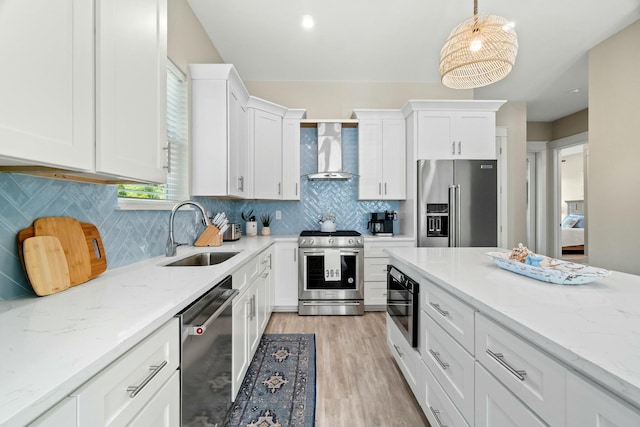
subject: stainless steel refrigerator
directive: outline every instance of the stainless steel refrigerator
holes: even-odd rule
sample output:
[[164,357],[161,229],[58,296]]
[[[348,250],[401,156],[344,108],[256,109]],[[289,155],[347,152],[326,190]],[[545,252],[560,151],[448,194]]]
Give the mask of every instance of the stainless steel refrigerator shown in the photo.
[[417,185],[418,195],[418,247],[497,247],[497,160],[418,160],[418,181]]

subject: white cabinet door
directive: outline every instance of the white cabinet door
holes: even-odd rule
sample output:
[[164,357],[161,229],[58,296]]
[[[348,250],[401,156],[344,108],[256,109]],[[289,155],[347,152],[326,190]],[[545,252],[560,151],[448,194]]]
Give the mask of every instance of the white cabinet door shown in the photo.
[[400,331],[390,316],[386,313],[387,339],[387,344],[395,360],[418,401],[422,400],[422,392],[420,384],[421,374],[421,362],[419,352],[411,346],[405,337]]
[[545,427],[546,425],[519,400],[504,387],[483,368],[480,364],[476,362],[475,377],[475,427]]
[[162,183],[166,182],[166,155],[162,148],[166,146],[166,101],[167,7],[166,0],[97,0],[96,5],[96,75],[96,171],[132,179]]
[[567,377],[567,427],[635,427],[640,426],[640,412],[593,384],[588,382],[572,372],[568,372]]
[[52,0],[43,2],[32,0],[5,0],[1,2],[0,25],[0,54],[6,63],[0,69],[0,165],[38,164],[77,170],[93,170],[95,157],[94,112],[94,57],[93,2],[82,0]]
[[252,117],[251,137],[254,155],[254,197],[258,199],[282,199],[282,117],[272,113],[251,108],[250,110]]
[[[226,142],[229,148],[228,169],[228,186],[227,191],[229,195],[246,198],[251,197],[253,184],[252,179],[249,173],[248,160],[249,151],[248,146],[247,121],[248,111],[246,105],[246,100],[243,92],[240,88],[238,83],[231,79],[228,85],[228,108],[229,120],[228,124],[229,128]],[[213,162],[224,162],[226,159],[218,157],[211,159]],[[214,166],[209,163],[209,167]]]
[[418,159],[496,159],[495,123],[495,111],[419,111],[418,116]]
[[382,134],[382,119],[360,119],[358,126],[358,161],[359,163],[358,172],[360,176],[358,181],[359,191],[359,199],[364,200],[370,199],[375,200],[383,200],[383,163]]
[[283,122],[282,149],[282,199],[287,200],[300,200],[300,119],[293,119],[284,117]]
[[[451,401],[429,369],[423,362],[420,362],[422,375],[422,380],[420,385],[423,390],[422,398],[419,402],[432,427],[439,427],[443,426],[452,427],[467,427],[469,426],[456,407]],[[473,426],[473,421],[469,424]]]
[[146,405],[126,427],[180,427],[181,423],[180,408],[180,380],[179,373],[177,370],[163,387]]
[[406,198],[406,125],[404,119],[382,118],[368,118],[359,120],[358,129],[359,172],[359,200],[400,200]]
[[249,337],[248,335],[249,321],[251,311],[250,300],[253,296],[246,293],[234,299],[232,307],[232,396],[234,400],[240,388],[249,363]]
[[383,119],[382,133],[383,187],[384,200],[401,200],[406,199],[406,123],[404,119]]
[[276,242],[275,251],[275,299],[274,306],[277,311],[297,311],[298,305],[298,247],[297,242]]

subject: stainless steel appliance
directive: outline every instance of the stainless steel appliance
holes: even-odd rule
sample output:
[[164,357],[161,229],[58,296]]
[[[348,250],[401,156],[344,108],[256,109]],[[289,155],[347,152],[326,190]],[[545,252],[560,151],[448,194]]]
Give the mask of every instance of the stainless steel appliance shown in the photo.
[[232,309],[231,302],[239,291],[232,288],[232,278],[229,276],[184,310],[177,315],[181,320],[181,418],[183,427],[193,427],[205,425],[221,426],[232,403],[231,387],[232,369]]
[[418,213],[418,246],[453,247],[497,247],[497,162],[493,160],[418,160]]
[[384,212],[380,212],[370,213],[370,219],[368,223],[368,228],[371,234],[379,236],[393,236],[393,223],[397,218],[397,212],[393,211],[386,211]]
[[223,236],[223,240],[226,241],[236,241],[240,239],[241,235],[241,225],[238,223],[229,223],[228,226],[227,230],[224,232]]
[[364,250],[363,238],[359,232],[353,231],[338,231],[332,232],[310,231],[302,231],[298,239],[299,253],[299,315],[362,315],[364,311],[364,268],[363,264]]
[[419,284],[414,280],[409,277],[393,266],[389,266],[387,277],[387,312],[391,318],[401,331],[412,347],[418,348],[419,303]]

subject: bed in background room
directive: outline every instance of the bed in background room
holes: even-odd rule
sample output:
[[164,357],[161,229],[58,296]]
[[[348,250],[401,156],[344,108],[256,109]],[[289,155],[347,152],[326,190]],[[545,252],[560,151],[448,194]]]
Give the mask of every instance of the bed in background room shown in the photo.
[[563,253],[584,253],[584,200],[573,200],[571,201],[566,201],[568,210],[568,215],[563,218],[561,230],[561,244]]

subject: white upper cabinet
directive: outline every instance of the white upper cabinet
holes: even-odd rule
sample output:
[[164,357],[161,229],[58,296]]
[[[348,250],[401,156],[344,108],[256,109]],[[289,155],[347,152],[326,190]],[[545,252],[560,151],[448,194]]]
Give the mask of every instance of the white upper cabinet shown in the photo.
[[404,108],[405,115],[415,114],[415,129],[411,129],[417,142],[417,159],[496,159],[496,128],[495,113],[505,101],[448,101],[436,100],[434,101],[410,101]]
[[358,119],[359,194],[359,200],[402,200],[406,198],[406,125],[404,117],[400,110],[354,110],[354,114]]
[[253,163],[252,161],[254,184],[254,198],[259,199],[281,199],[283,194],[283,116],[287,109],[256,97],[251,97],[249,103],[249,147],[253,149]]
[[96,135],[96,172],[151,182],[166,182],[166,155],[163,149],[167,143],[166,131],[167,15],[167,0],[100,0],[96,2],[97,14],[96,39],[96,66],[97,70],[96,89],[97,97],[96,116],[97,120]]
[[300,128],[301,120],[306,118],[306,110],[300,109],[289,109],[285,114],[283,119],[282,140],[282,199],[287,200],[300,200]]
[[167,23],[166,0],[100,0],[95,2],[79,0],[56,0],[41,2],[18,0],[2,1],[0,17],[0,55],[12,65],[0,71],[0,166],[44,166],[107,179],[122,178],[135,181],[166,182],[166,157],[162,149],[166,142],[166,53]]
[[94,169],[94,65],[93,2],[82,0],[53,0],[47,1],[3,0],[1,4],[0,21],[0,55],[6,63],[0,69],[0,165],[7,166],[31,165],[35,164],[58,168],[90,171]]
[[199,196],[232,196],[244,198],[252,197],[253,180],[249,173],[249,160],[247,108],[249,94],[232,64],[191,64],[189,68],[192,80],[192,194]]

